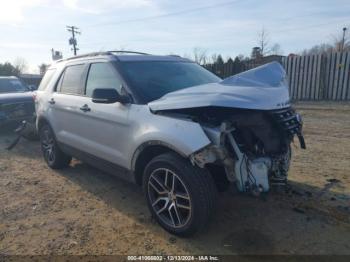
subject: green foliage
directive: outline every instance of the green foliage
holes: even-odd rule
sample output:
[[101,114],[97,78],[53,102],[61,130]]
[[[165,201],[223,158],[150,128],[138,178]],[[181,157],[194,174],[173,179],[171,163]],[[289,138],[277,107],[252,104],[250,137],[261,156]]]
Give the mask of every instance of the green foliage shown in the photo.
[[230,57],[229,56],[225,62],[224,60],[220,54],[218,55],[214,54],[216,55],[213,55],[212,60],[215,62],[210,64],[205,64],[204,67],[218,76],[222,78],[224,78],[241,72],[247,70],[247,63],[250,59],[242,55],[236,56],[234,60]]
[[216,64],[224,64],[224,61],[221,55],[218,55],[216,62]]
[[10,63],[9,62],[2,63],[0,63],[0,76],[18,76],[20,73],[20,71]]

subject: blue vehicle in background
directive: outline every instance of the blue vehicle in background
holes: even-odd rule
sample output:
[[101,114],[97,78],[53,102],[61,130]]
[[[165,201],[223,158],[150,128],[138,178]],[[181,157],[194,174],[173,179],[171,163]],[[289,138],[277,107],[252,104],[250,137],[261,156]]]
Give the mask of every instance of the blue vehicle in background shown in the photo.
[[[15,127],[19,125],[24,121],[28,122],[28,127],[35,122],[35,115],[34,94],[31,89],[19,79],[14,76],[0,76],[0,129],[10,128]],[[30,131],[31,128],[27,128],[24,136],[27,138],[32,138],[36,137],[35,131]]]

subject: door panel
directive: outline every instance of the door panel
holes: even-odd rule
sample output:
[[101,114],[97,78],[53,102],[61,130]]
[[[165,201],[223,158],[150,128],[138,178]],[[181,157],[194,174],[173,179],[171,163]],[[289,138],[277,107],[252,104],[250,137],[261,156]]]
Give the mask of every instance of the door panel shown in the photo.
[[107,104],[102,104],[92,103],[91,98],[85,97],[80,100],[79,107],[86,105],[91,109],[86,112],[79,110],[79,125],[81,144],[80,149],[98,157],[123,167],[128,167],[128,162],[124,153],[125,147],[130,140],[129,133],[130,135],[129,128],[130,128],[128,120],[129,108],[132,105],[122,105],[121,103]]
[[81,131],[80,122],[80,111],[78,106],[80,103],[81,97],[79,96],[70,95],[58,93],[54,93],[49,101],[54,101],[53,105],[50,102],[50,109],[48,113],[49,115],[50,122],[55,132],[56,137],[59,142],[65,143],[77,148],[79,148],[81,144],[80,131]]
[[80,115],[79,119],[81,144],[80,149],[98,157],[123,167],[128,167],[128,162],[124,153],[128,141],[130,141],[129,134],[129,128],[128,117],[130,104],[124,105],[118,102],[113,104],[93,103],[91,97],[94,89],[99,88],[113,88],[120,92],[122,83],[114,66],[107,62],[99,62],[97,63],[92,63],[88,71],[85,89],[85,97],[81,98],[78,108],[85,106],[85,110],[79,110]]

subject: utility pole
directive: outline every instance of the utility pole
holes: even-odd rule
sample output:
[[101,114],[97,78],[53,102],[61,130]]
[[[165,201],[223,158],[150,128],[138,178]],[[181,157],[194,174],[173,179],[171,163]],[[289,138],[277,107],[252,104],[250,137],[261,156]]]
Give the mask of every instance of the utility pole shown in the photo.
[[345,27],[344,26],[343,31],[342,46],[341,52],[342,51],[343,52],[344,51],[345,43],[345,35],[347,28]]
[[69,45],[73,45],[73,49],[72,49],[74,52],[75,57],[77,54],[77,50],[79,50],[79,48],[77,48],[77,45],[76,34],[81,34],[81,32],[77,30],[80,29],[74,26],[65,26],[67,27],[67,31],[71,32],[72,33],[72,37],[69,40]]

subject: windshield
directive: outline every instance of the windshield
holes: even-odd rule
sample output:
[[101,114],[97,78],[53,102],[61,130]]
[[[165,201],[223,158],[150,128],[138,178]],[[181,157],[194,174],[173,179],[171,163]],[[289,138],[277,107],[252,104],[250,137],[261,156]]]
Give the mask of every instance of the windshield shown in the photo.
[[26,92],[30,90],[18,79],[12,78],[14,79],[8,78],[1,79],[0,77],[0,93],[9,93],[22,92]]
[[155,100],[170,92],[176,91],[182,89],[193,86],[222,81],[221,79],[197,64],[191,62],[157,61],[141,61],[133,62],[123,62],[122,67],[127,79],[130,84],[141,96],[145,103]]

